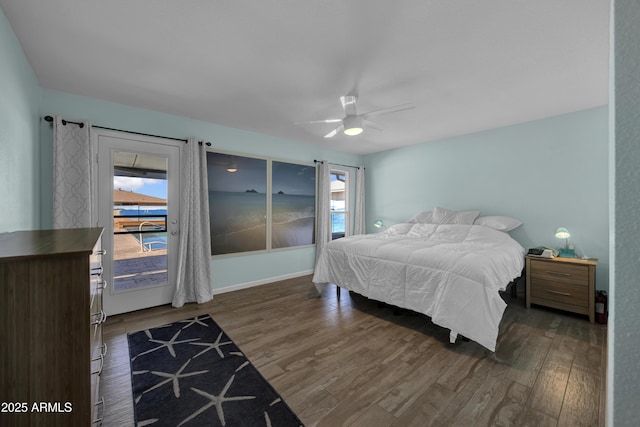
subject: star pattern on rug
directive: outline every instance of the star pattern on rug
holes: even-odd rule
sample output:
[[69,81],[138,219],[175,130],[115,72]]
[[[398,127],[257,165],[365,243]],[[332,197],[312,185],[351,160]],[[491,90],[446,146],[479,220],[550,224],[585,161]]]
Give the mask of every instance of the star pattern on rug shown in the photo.
[[166,379],[143,391],[136,399],[136,404],[140,401],[144,394],[152,391],[168,383],[172,382],[174,394],[176,398],[180,398],[180,388],[179,379],[208,373],[210,370],[204,370],[187,373],[183,373],[192,359],[188,359],[175,373],[169,373],[158,371],[137,371],[132,373],[135,375],[149,373]]
[[197,324],[201,325],[205,327],[209,327],[209,325],[202,320],[209,318],[208,314],[204,316],[198,317],[191,319],[179,321],[179,323],[186,323],[186,325],[181,329],[186,329],[193,325]]
[[220,357],[221,358],[225,358],[224,354],[220,348],[221,346],[225,345],[229,345],[234,344],[230,341],[220,342],[223,336],[223,332],[221,332],[214,343],[203,343],[199,342],[197,343],[191,343],[191,345],[204,346],[206,348],[194,356],[192,357],[195,358],[213,349],[215,349]]
[[257,396],[225,396],[228,390],[235,379],[235,375],[232,375],[219,395],[210,394],[204,391],[195,388],[191,388],[192,391],[210,400],[210,402],[205,405],[181,422],[178,426],[180,426],[193,419],[204,412],[212,406],[215,406],[221,424],[224,426],[226,425],[222,404],[228,402],[234,401],[255,399]]
[[179,341],[177,339],[181,332],[181,329],[168,341],[165,340],[155,339],[151,336],[151,333],[148,329],[144,332],[150,337],[149,341],[160,345],[156,347],[141,353],[135,356],[131,360],[133,361],[139,357],[143,355],[148,354],[166,347],[170,354],[175,358],[176,354],[174,346],[180,344],[199,340],[201,338],[195,338]]
[[136,427],[162,425],[198,426],[203,424],[220,426],[245,425],[291,427],[301,427],[302,423],[242,352],[209,315],[200,316],[128,334],[135,422]]
[[249,361],[245,361],[245,362],[241,364],[238,368],[236,368],[235,372],[239,372],[241,370],[245,367],[250,365]]

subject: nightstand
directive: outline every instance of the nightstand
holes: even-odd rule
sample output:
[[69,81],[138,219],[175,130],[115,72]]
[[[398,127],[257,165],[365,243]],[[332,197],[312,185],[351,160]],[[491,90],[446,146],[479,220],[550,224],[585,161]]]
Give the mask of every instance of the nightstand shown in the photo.
[[595,268],[597,263],[597,259],[564,258],[560,257],[550,259],[531,256],[526,256],[526,307],[530,309],[531,303],[588,315],[590,323],[594,323]]

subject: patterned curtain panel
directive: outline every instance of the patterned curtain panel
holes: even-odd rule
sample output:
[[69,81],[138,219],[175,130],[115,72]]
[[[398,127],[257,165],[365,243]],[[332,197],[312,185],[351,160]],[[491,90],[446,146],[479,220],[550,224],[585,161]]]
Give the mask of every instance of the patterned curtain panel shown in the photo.
[[316,262],[325,244],[331,240],[330,208],[330,169],[329,164],[325,161],[318,162],[317,195],[316,233],[315,243],[316,241]]
[[62,228],[79,228],[93,226],[93,204],[94,184],[93,173],[95,168],[91,160],[95,158],[90,136],[91,124],[87,121],[64,121],[60,116],[55,116],[53,123],[54,136],[53,159],[53,227],[57,229]]
[[366,234],[365,213],[365,170],[364,166],[359,166],[356,175],[355,213],[354,211],[355,216],[353,234],[355,235],[362,234]]
[[188,139],[182,151],[181,168],[181,180],[180,184],[181,194],[180,218],[181,218],[178,267],[176,287],[172,304],[175,307],[181,307],[186,302],[204,303],[213,299],[213,286],[211,278],[211,251],[206,150],[205,146],[192,137]]

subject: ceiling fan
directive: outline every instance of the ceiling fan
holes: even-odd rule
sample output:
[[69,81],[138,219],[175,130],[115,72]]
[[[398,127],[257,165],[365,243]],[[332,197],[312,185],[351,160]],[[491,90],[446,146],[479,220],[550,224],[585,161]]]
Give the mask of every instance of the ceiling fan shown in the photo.
[[340,96],[340,100],[346,117],[339,119],[330,119],[302,122],[306,124],[331,123],[341,123],[335,128],[323,137],[330,138],[341,132],[349,136],[353,136],[361,134],[364,130],[364,124],[366,123],[368,127],[378,130],[383,130],[369,119],[374,116],[393,113],[414,108],[416,107],[407,103],[379,109],[360,114],[357,113],[357,96],[353,95]]

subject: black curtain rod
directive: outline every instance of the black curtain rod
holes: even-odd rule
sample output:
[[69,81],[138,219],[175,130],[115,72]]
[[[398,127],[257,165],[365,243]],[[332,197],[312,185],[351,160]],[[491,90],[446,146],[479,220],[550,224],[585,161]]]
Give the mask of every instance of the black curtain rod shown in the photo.
[[[166,139],[180,141],[187,143],[188,141],[187,139],[183,139],[164,136],[160,135],[156,135],[138,132],[124,130],[94,125],[92,127],[101,129],[106,130],[116,131],[139,135]],[[84,123],[71,121],[63,119],[62,118],[62,122],[65,127],[67,123],[77,124],[81,129],[84,127]],[[44,117],[45,121],[52,123],[53,121],[53,117],[48,115]],[[207,147],[213,145],[209,142],[204,142]],[[199,144],[202,145],[203,141],[199,141]]]
[[[347,167],[352,168],[360,169],[360,166],[347,165],[343,164],[332,163],[327,161],[327,163],[331,164],[331,165]],[[314,163],[319,163],[323,161],[313,159]]]

